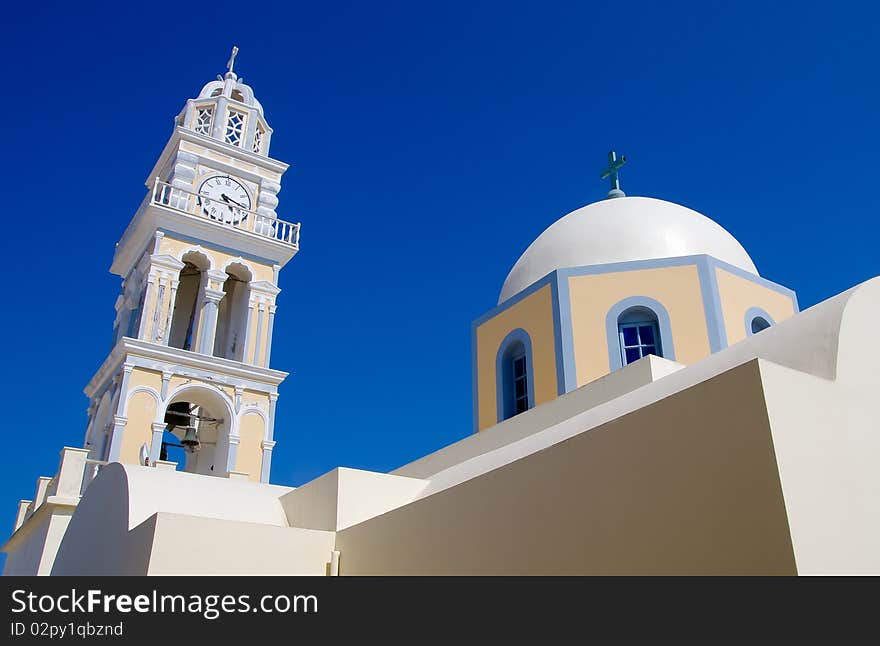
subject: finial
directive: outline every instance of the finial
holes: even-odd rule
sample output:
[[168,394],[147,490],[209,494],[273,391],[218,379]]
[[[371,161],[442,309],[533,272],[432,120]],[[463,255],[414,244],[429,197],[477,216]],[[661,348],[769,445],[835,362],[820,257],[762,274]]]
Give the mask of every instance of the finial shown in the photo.
[[235,79],[237,77],[233,70],[235,59],[237,55],[239,50],[237,46],[233,46],[230,59],[227,63],[227,69],[226,78],[231,78]]
[[626,162],[626,157],[622,155],[619,159],[615,151],[608,152],[608,165],[601,175],[601,179],[610,178],[611,188],[607,195],[607,198],[625,197],[625,193],[620,189],[620,185],[618,171]]

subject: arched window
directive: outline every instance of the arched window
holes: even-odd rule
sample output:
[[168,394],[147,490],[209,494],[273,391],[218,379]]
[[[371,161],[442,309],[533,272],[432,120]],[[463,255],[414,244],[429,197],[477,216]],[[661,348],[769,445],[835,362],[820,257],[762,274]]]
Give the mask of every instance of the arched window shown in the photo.
[[618,318],[618,331],[622,365],[628,365],[647,355],[663,356],[658,319],[655,313],[647,307],[633,307],[624,311]]
[[498,420],[503,421],[529,409],[534,406],[534,389],[530,338],[524,330],[519,329],[510,333],[501,344],[496,363],[496,368],[498,407]]
[[753,334],[757,333],[761,331],[770,327],[770,323],[763,318],[759,316],[754,318],[751,323],[751,330]]
[[249,284],[252,277],[248,268],[236,262],[227,268],[227,278],[223,286],[224,296],[220,302],[219,307],[215,341],[213,352],[214,356],[243,361],[249,296],[250,291]]
[[774,324],[773,318],[764,309],[753,307],[747,310],[745,317],[746,335],[751,336],[768,328]]
[[634,296],[623,299],[610,308],[606,316],[606,330],[610,370],[616,370],[645,356],[651,354],[674,361],[675,355],[670,317],[664,305],[658,301],[647,296]]

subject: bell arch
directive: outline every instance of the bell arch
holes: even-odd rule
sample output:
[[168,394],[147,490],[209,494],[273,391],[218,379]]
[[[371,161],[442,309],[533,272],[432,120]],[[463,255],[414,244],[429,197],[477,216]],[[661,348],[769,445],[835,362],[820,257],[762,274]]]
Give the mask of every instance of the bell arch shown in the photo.
[[168,338],[168,346],[187,350],[194,350],[199,321],[200,305],[204,298],[204,291],[207,286],[207,273],[212,265],[210,257],[200,250],[193,249],[183,253],[180,259],[184,264],[180,271],[178,278],[179,282],[172,311],[171,327]]
[[228,262],[223,270],[227,275],[222,287],[224,295],[219,304],[213,355],[238,361],[243,361],[247,338],[247,319],[253,273],[249,266],[239,259]]
[[[232,403],[223,391],[210,385],[189,383],[175,389],[166,400],[164,408],[164,433],[159,437],[154,435],[151,456],[171,458],[168,449],[179,449],[184,457],[178,468],[187,472],[225,477],[234,466],[236,457],[237,431],[236,415]],[[230,441],[234,436],[236,440]]]

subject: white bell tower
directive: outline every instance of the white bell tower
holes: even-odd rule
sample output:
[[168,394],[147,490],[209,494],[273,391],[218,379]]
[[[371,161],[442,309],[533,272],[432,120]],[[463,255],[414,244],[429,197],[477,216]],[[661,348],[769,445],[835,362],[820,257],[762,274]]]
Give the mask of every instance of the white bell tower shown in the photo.
[[279,218],[276,211],[282,178],[289,165],[268,157],[272,131],[253,92],[233,70],[237,48],[233,49],[226,74],[206,84],[175,119],[173,133],[146,181],[148,192],[117,245],[110,271],[123,278],[122,294],[117,298],[114,343],[109,355],[85,390],[91,402],[85,444],[91,459],[154,465],[174,454],[181,469],[211,475],[246,474],[251,480],[267,482],[270,473],[277,388],[288,374],[269,367],[276,310],[279,271],[299,250],[299,225]]

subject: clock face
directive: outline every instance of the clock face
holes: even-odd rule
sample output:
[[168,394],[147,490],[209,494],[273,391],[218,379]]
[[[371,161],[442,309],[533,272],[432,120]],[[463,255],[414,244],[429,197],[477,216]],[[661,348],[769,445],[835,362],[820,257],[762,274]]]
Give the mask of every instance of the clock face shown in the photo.
[[218,220],[228,224],[237,224],[247,218],[247,212],[251,210],[251,200],[247,191],[241,183],[229,176],[220,175],[211,177],[202,182],[199,188],[199,204],[205,214],[212,219]]

